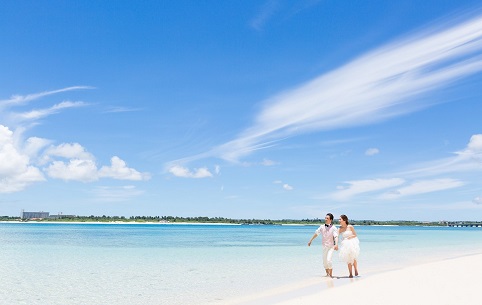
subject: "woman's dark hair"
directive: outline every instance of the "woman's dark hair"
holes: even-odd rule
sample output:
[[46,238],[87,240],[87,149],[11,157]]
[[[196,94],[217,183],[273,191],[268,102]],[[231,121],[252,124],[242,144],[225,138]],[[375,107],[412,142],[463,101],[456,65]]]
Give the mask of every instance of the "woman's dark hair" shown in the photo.
[[339,217],[342,219],[346,222],[346,225],[350,224],[349,223],[348,217],[345,215],[343,214]]
[[325,214],[330,217],[330,218],[332,222],[334,218],[333,214],[329,213]]

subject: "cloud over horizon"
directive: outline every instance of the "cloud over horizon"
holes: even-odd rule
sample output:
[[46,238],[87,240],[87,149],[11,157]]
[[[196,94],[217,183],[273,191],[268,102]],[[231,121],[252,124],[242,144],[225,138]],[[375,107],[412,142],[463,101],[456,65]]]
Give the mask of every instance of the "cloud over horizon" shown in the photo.
[[[356,195],[376,191],[389,190],[373,197],[382,200],[388,200],[397,199],[402,197],[434,192],[461,187],[465,185],[465,182],[459,179],[449,178],[438,178],[409,181],[414,178],[436,176],[449,173],[453,174],[476,171],[482,172],[482,134],[476,134],[471,137],[465,149],[454,153],[455,156],[438,160],[433,160],[424,164],[420,164],[413,169],[405,172],[391,173],[399,178],[357,180],[344,182],[348,186],[340,186],[338,190],[330,195],[332,199],[343,201],[351,198]],[[476,199],[472,200],[477,203]],[[400,186],[400,188],[394,188]]]
[[129,185],[124,186],[113,187],[109,186],[99,186],[95,188],[92,192],[95,196],[98,201],[107,202],[123,202],[138,196],[144,194],[144,191],[138,190],[135,186]]

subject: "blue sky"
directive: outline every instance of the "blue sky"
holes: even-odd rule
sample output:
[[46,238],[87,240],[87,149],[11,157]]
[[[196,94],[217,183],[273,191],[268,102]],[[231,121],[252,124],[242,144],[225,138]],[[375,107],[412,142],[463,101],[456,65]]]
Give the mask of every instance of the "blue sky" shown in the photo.
[[482,8],[479,1],[321,1],[311,0],[289,1],[178,1],[2,1],[0,14],[0,215],[19,215],[21,210],[82,215],[160,215],[282,219],[322,218],[327,212],[348,215],[351,219],[480,220],[482,216]]

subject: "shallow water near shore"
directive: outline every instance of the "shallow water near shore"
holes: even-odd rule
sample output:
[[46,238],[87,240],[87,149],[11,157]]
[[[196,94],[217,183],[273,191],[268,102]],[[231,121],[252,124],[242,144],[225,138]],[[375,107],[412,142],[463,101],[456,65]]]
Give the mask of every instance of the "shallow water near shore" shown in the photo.
[[[307,244],[317,226],[243,226],[221,225],[104,224],[23,223],[0,223],[1,265],[0,304],[201,304],[205,303],[222,304],[225,300],[323,276],[321,241],[317,238],[310,248]],[[414,264],[469,254],[482,252],[482,228],[356,226],[361,248],[359,267],[362,276]],[[335,253],[334,262],[334,275],[343,277],[347,275],[346,267]]]

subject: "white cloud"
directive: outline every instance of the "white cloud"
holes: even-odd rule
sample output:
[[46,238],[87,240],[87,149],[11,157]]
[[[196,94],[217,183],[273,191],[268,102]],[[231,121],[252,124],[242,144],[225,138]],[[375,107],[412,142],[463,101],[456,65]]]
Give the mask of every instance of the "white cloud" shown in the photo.
[[401,175],[426,176],[438,175],[442,174],[460,172],[467,172],[482,171],[482,134],[476,134],[472,136],[466,148],[455,153],[455,156],[437,160],[417,165],[416,168],[400,173]]
[[[332,194],[332,199],[345,200],[357,194],[374,191],[379,191],[388,188],[393,188],[403,184],[410,178],[424,176],[435,176],[448,173],[452,173],[474,171],[482,171],[482,134],[477,134],[472,136],[467,146],[462,150],[455,153],[454,157],[437,160],[417,166],[417,168],[409,171],[395,173],[396,176],[402,177],[406,180],[400,178],[380,180],[372,180],[350,181],[348,187],[339,187],[339,191]],[[378,199],[385,200],[397,199],[402,197],[434,192],[457,188],[464,185],[464,181],[446,178],[439,178],[428,180],[416,181],[406,186],[394,189],[377,196]]]
[[404,183],[406,180],[399,178],[394,178],[390,179],[375,179],[367,180],[349,181],[345,182],[349,186],[342,186],[338,187],[339,190],[331,195],[331,198],[337,200],[346,200],[356,195],[369,192],[377,191],[398,186]]
[[288,191],[290,191],[294,189],[292,186],[286,183],[284,183],[280,180],[277,180],[273,181],[273,184],[282,184],[282,188]]
[[50,164],[45,170],[49,177],[54,178],[65,180],[72,180],[84,182],[90,182],[98,180],[99,176],[97,172],[97,168],[95,162],[91,160],[72,159],[67,162],[59,161],[55,161]]
[[94,161],[95,160],[94,156],[78,143],[64,143],[59,145],[49,147],[44,153],[46,159],[50,159],[52,157],[60,157],[68,159],[82,159]]
[[18,150],[14,144],[13,133],[7,126],[0,125],[0,193],[8,193],[21,191],[33,183],[44,181],[45,179],[42,173],[37,167],[30,165],[30,157]]
[[46,139],[35,137],[29,137],[25,142],[23,152],[32,158],[37,158],[39,155],[40,151],[53,142],[51,141]]
[[475,197],[472,201],[473,201],[473,203],[477,204],[482,205],[482,197],[480,196]]
[[[67,145],[61,145],[62,147],[68,149],[61,149],[56,152],[65,153],[61,157],[72,158],[68,161],[53,161],[46,167],[45,172],[52,178],[85,182],[90,182],[99,180],[101,178],[110,178],[120,180],[130,180],[134,181],[145,180],[151,179],[149,173],[141,173],[134,169],[127,167],[126,162],[116,156],[112,157],[110,166],[103,166],[98,170],[97,166],[90,154],[84,151],[82,147]],[[78,154],[86,157],[82,159],[73,157]]]
[[378,154],[380,152],[379,149],[375,148],[370,148],[365,151],[365,155],[370,156],[372,156]]
[[216,175],[219,175],[220,173],[220,166],[218,165],[215,166],[215,171]]
[[290,191],[294,189],[293,187],[288,184],[283,184],[283,188],[286,190]]
[[482,165],[482,134],[474,134],[476,135],[472,135],[466,148],[462,151],[456,153],[459,160],[456,161],[465,161],[465,160],[473,164],[478,164],[481,169],[480,165]]
[[22,171],[15,175],[11,175],[0,180],[0,193],[10,193],[22,191],[33,183],[45,181],[45,179],[43,175],[38,168],[31,166],[26,166]]
[[57,90],[49,91],[21,96],[23,95],[15,95],[7,100],[0,100],[0,117],[4,124],[16,129],[26,127],[21,125],[29,122],[31,126],[35,126],[38,120],[45,117],[58,112],[63,109],[77,107],[86,106],[87,104],[83,102],[77,102],[65,101],[48,108],[37,110],[32,110],[20,113],[10,112],[5,112],[6,109],[16,107],[22,106],[30,102],[51,95],[76,90],[89,89],[93,89],[93,87],[83,86],[75,86]]
[[261,163],[263,166],[273,166],[279,163],[276,162],[265,158]]
[[406,186],[380,196],[380,199],[396,199],[402,197],[434,192],[439,191],[456,188],[464,185],[465,184],[461,181],[453,179],[435,179],[433,180],[429,180],[419,181],[415,182],[410,185]]
[[177,177],[192,178],[204,178],[211,177],[213,176],[211,172],[206,168],[205,167],[197,169],[195,169],[191,172],[188,168],[183,167],[183,166],[176,165],[171,167],[170,167],[168,171],[172,174]]
[[150,175],[141,173],[136,170],[132,168],[128,168],[126,163],[123,160],[116,156],[111,158],[111,167],[104,166],[100,169],[99,173],[99,177],[107,177],[120,180],[148,180],[150,177]]
[[408,204],[404,205],[403,209],[409,209],[414,210],[418,213],[425,210],[431,212],[438,210],[443,211],[457,211],[459,212],[463,210],[473,210],[478,212],[482,210],[482,206],[477,205],[470,201],[450,201],[449,203],[443,202],[443,198],[441,201],[436,204],[430,203],[422,203],[418,202],[415,204]]
[[191,160],[214,156],[237,163],[241,158],[258,150],[271,147],[284,138],[304,133],[370,124],[419,110],[439,101],[427,99],[416,99],[418,96],[448,85],[482,70],[482,59],[480,55],[482,48],[482,16],[458,24],[439,24],[437,28],[427,30],[380,47],[340,67],[295,88],[281,93],[266,100],[263,104],[262,111],[256,116],[254,124],[241,132],[237,138],[220,145],[205,153],[184,159]]
[[[117,157],[111,158],[111,166],[104,166],[98,171],[94,156],[78,143],[64,143],[59,145],[46,147],[54,141],[31,136],[25,141],[22,137],[23,132],[29,127],[36,126],[35,121],[39,119],[58,112],[64,109],[85,106],[84,102],[63,101],[48,108],[17,113],[6,111],[6,109],[21,106],[46,96],[73,90],[92,89],[92,87],[80,86],[75,86],[62,89],[27,95],[17,95],[5,100],[0,100],[0,119],[8,121],[15,126],[15,132],[10,131],[9,127],[0,124],[0,192],[16,192],[24,189],[33,183],[46,180],[40,168],[35,166],[44,165],[43,171],[49,178],[87,182],[96,181],[100,178],[106,177],[115,179],[130,180],[146,180],[150,178],[148,173],[141,173],[134,169],[126,166],[125,162]],[[29,120],[29,125],[22,124]]]
[[[96,181],[101,178],[110,178],[120,180],[131,180],[135,181],[144,180],[148,180],[151,176],[147,173],[141,173],[134,169],[127,167],[126,162],[116,156],[112,157],[110,166],[102,166],[99,171],[94,156],[78,143],[64,143],[56,146],[51,146],[45,150],[42,160],[42,164],[49,164],[45,170],[49,177],[64,180],[72,180],[84,182],[89,182]],[[68,161],[58,160],[60,158],[69,160]]]
[[482,134],[477,134],[472,136],[467,147],[467,151],[474,153],[482,153]]
[[127,185],[125,186],[116,187],[102,186],[98,187],[93,191],[96,197],[97,197],[97,201],[110,202],[122,202],[144,194],[144,191],[136,189],[136,187],[131,185]]

